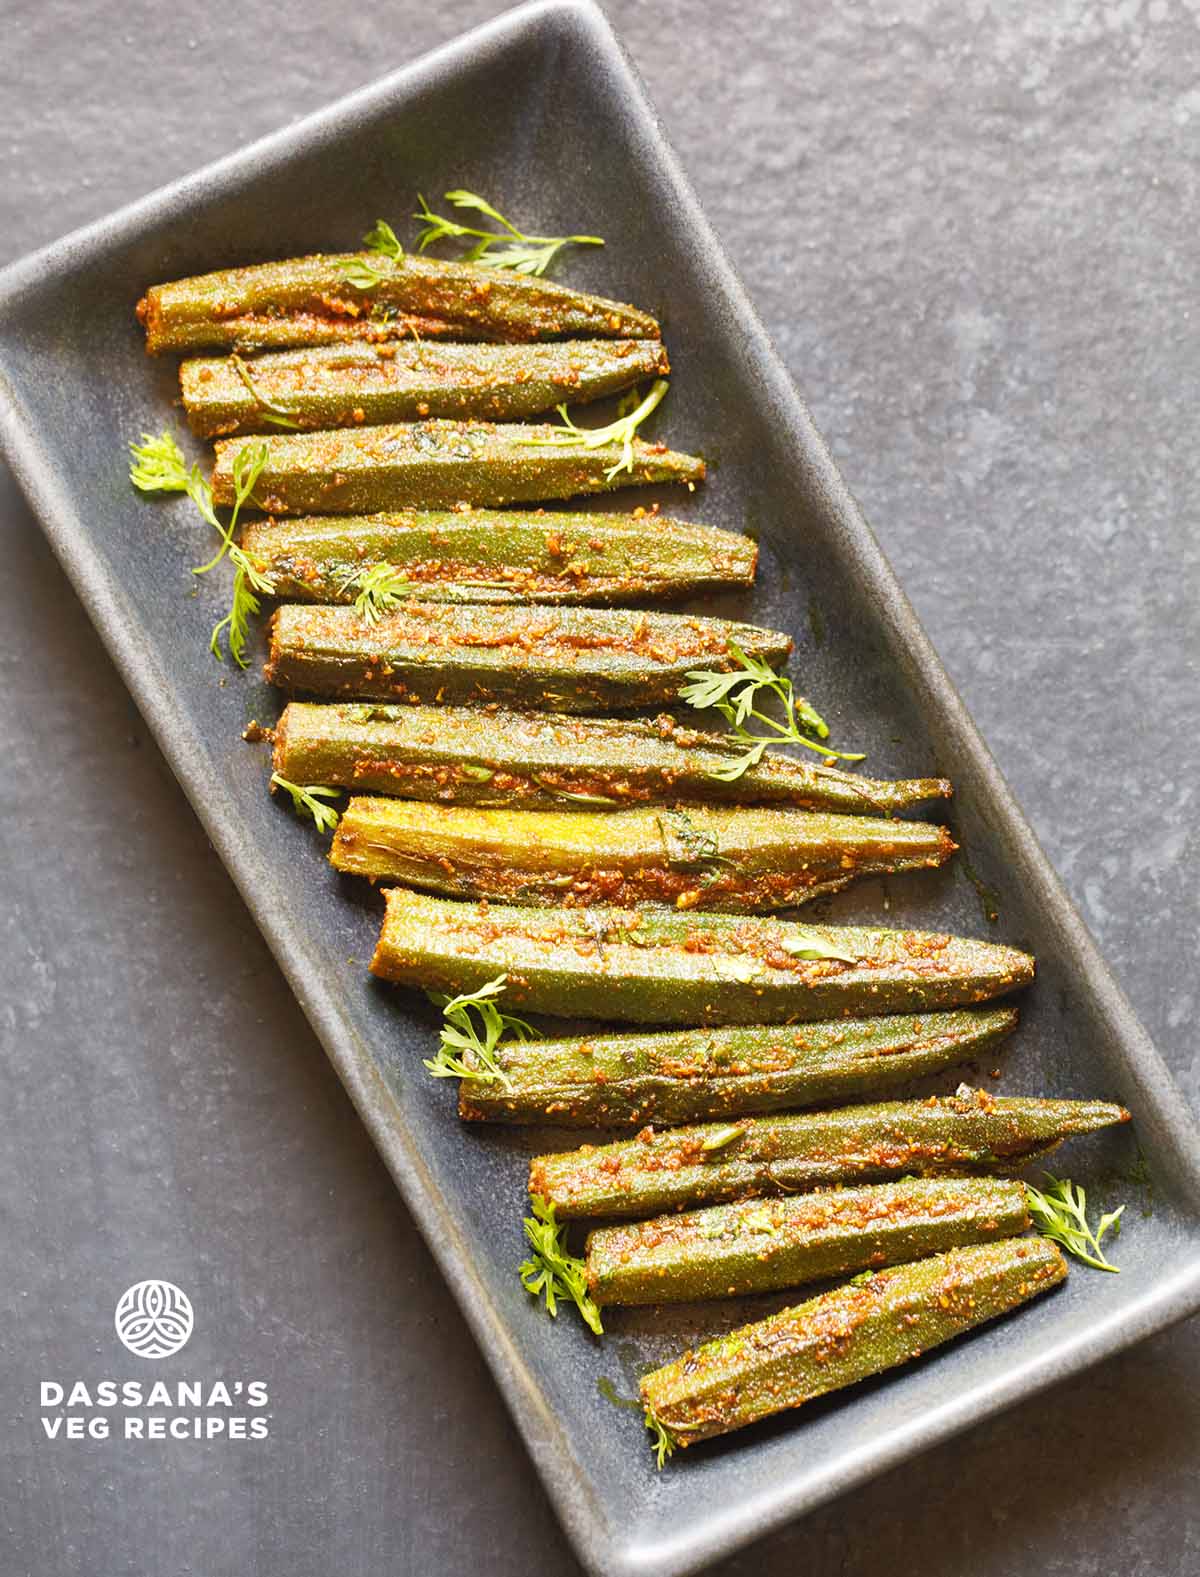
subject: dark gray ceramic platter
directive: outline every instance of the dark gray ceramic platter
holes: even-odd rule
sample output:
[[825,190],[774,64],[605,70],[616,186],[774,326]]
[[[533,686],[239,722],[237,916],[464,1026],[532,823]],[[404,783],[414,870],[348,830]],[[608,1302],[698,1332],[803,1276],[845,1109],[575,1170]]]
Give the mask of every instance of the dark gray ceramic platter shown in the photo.
[[[3,435],[14,469],[155,734],[280,961],[457,1294],[583,1561],[600,1573],[675,1573],[693,1569],[943,1437],[1174,1321],[1200,1305],[1200,1149],[1191,1119],[1014,805],[765,337],[601,14],[584,4],[526,7],[320,114],[27,259],[0,276]],[[350,245],[379,214],[402,222],[418,189],[434,194],[467,184],[544,230],[599,229],[606,250],[574,253],[562,278],[660,311],[674,367],[673,387],[656,432],[711,459],[711,481],[676,512],[755,532],[763,544],[759,589],[719,608],[789,629],[798,643],[792,669],[843,738],[863,745],[875,775],[947,774],[959,787],[952,820],[968,857],[938,876],[858,887],[830,913],[997,936],[1036,951],[1040,970],[1018,1038],[1001,1054],[1001,1091],[1112,1096],[1135,1110],[1136,1128],[1074,1145],[1068,1170],[1129,1206],[1117,1277],[1077,1269],[1063,1291],[893,1376],[774,1424],[686,1454],[657,1475],[637,1416],[600,1397],[601,1377],[629,1396],[642,1369],[704,1333],[750,1318],[763,1304],[612,1314],[601,1345],[570,1317],[551,1325],[517,1283],[525,1156],[541,1138],[459,1130],[450,1089],[423,1076],[433,1014],[413,996],[380,989],[365,975],[379,908],[322,864],[311,831],[265,795],[265,755],[238,738],[249,718],[273,719],[278,701],[260,679],[217,666],[205,646],[227,588],[204,584],[194,598],[187,568],[204,555],[189,505],[141,501],[127,483],[125,441],[162,425],[174,394],[175,365],[148,361],[131,310],[145,283],[242,261]],[[1149,1162],[1153,1194],[1127,1180],[1140,1148]],[[982,891],[993,893],[999,919],[985,919]],[[1030,1429],[1037,1415],[1027,1407],[1011,1426]]]

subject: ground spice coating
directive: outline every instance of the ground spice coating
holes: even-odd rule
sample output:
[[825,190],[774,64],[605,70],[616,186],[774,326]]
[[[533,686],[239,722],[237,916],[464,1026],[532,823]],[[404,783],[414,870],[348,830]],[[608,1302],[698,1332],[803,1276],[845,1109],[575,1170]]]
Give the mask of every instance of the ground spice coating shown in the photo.
[[1023,1183],[998,1179],[915,1179],[887,1184],[830,1190],[804,1196],[742,1202],[592,1230],[586,1240],[588,1288],[598,1305],[645,1305],[763,1292],[922,1258],[963,1244],[997,1240],[1022,1233],[1031,1225]]
[[972,1245],[879,1272],[860,1284],[850,1283],[686,1353],[641,1380],[642,1401],[680,1447],[740,1428],[904,1363],[959,1334],[1015,1308],[1066,1279],[1067,1265],[1058,1247],[1038,1237]]
[[508,1080],[464,1079],[458,1088],[461,1119],[582,1127],[620,1127],[692,1123],[860,1098],[920,1076],[936,1073],[990,1049],[1017,1027],[1017,1010],[1003,1007],[777,1026],[733,1026],[703,1030],[606,1034],[502,1044],[496,1057]]
[[922,822],[835,816],[786,808],[677,806],[600,812],[487,810],[392,799],[355,797],[345,809],[335,832],[329,858],[337,870],[377,879],[393,879],[450,896],[532,904],[650,906],[746,913],[790,908],[845,887],[857,878],[939,866],[956,848],[946,828]]
[[723,670],[734,667],[733,645],[772,664],[785,658],[792,644],[785,634],[750,625],[691,615],[610,609],[438,604],[410,599],[372,625],[349,608],[284,604],[271,619],[267,679],[291,692],[453,704],[497,702],[563,712],[588,712],[656,705],[673,698],[696,664]]
[[[501,973],[507,974],[506,1000],[515,1010],[654,1025],[764,1024],[934,1010],[975,1004],[1013,991],[1033,980],[1034,962],[1029,955],[1007,946],[927,932],[800,924],[775,918],[627,909],[542,909],[449,901],[395,887],[386,894],[386,912],[371,970],[401,984],[458,992],[478,989]],[[833,950],[847,957],[803,956]]]
[[577,404],[622,391],[642,379],[668,375],[669,363],[661,341],[646,339],[581,341],[525,345],[422,343],[333,345],[286,351],[252,358],[193,358],[180,364],[180,385],[191,431],[208,438],[291,429],[317,430],[436,417],[515,421],[542,414],[563,403]]
[[691,487],[705,478],[705,463],[701,458],[672,451],[664,444],[632,439],[628,456],[621,444],[558,443],[564,428],[550,424],[500,424],[442,419],[306,433],[230,438],[216,441],[212,488],[216,504],[232,504],[236,494],[233,467],[239,453],[249,445],[265,447],[266,459],[254,488],[254,502],[268,514],[359,514],[405,508],[489,507],[562,499],[651,483],[677,483]]
[[[625,304],[582,293],[545,279],[409,254],[397,259],[355,253],[319,255],[229,269],[151,287],[136,308],[152,354],[224,347],[247,350],[361,341],[380,343],[413,338],[520,342],[564,338],[659,339],[659,325],[647,314]],[[346,271],[364,263],[378,274],[377,282],[363,288],[352,283]]]
[[886,816],[951,792],[951,784],[938,778],[882,782],[773,751],[733,781],[712,775],[742,751],[667,714],[653,719],[555,716],[500,708],[291,702],[275,730],[274,768],[289,781],[322,783],[409,798],[488,807],[617,809],[629,805],[691,801],[789,804],[805,809]]
[[789,1193],[852,1180],[882,1179],[896,1175],[1015,1171],[1070,1136],[1129,1121],[1126,1109],[1108,1102],[996,1097],[962,1086],[957,1095],[851,1106],[813,1112],[741,1118],[732,1122],[658,1130],[648,1126],[631,1139],[536,1156],[530,1163],[529,1190],[554,1204],[561,1218],[644,1215],[704,1203]]
[[242,533],[242,546],[265,570],[281,599],[350,604],[357,598],[361,575],[380,563],[388,565],[425,600],[464,602],[611,603],[675,597],[706,589],[748,587],[754,580],[758,549],[750,539],[725,530],[681,522],[644,510],[632,514],[549,512],[538,510],[403,511],[364,516],[294,517],[247,524]]

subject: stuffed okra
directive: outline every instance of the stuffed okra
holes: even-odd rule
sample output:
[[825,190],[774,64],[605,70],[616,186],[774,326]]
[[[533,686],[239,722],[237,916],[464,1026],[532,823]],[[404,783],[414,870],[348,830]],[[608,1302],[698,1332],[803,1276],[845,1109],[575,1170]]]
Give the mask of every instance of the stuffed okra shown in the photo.
[[843,888],[858,878],[935,867],[945,862],[957,848],[945,827],[925,822],[837,816],[782,807],[642,807],[613,811],[516,811],[440,805],[393,798],[353,798],[340,818],[329,857],[338,870],[375,879],[392,878],[449,896],[528,904],[651,906],[743,913],[789,908]]
[[675,696],[691,668],[730,670],[736,665],[731,646],[774,665],[788,654],[792,642],[782,633],[740,623],[689,615],[602,609],[433,604],[411,600],[372,625],[349,608],[300,605],[280,606],[271,622],[268,679],[289,691],[336,696],[403,698],[421,702],[525,705],[557,712],[584,712],[657,705]]
[[462,1119],[589,1128],[689,1123],[867,1097],[909,1080],[937,1073],[989,1050],[1017,1026],[1017,1010],[1005,1006],[910,1016],[889,1016],[787,1026],[734,1026],[702,1030],[608,1034],[558,1039],[502,1040],[493,1052],[504,1079],[479,1075],[461,1080],[458,1113]]
[[260,348],[317,345],[350,341],[381,342],[415,337],[516,342],[570,337],[659,338],[659,326],[652,317],[630,306],[579,292],[542,278],[409,254],[397,259],[356,253],[313,256],[234,268],[151,287],[136,308],[151,353],[186,352],[209,347]]
[[254,502],[274,515],[315,512],[359,514],[400,508],[452,508],[462,505],[485,507],[559,499],[652,483],[694,484],[705,477],[704,460],[638,439],[630,440],[628,455],[620,442],[563,441],[562,425],[430,420],[353,429],[218,440],[211,487],[217,505],[235,502],[234,464],[239,453],[251,444],[266,448],[266,459],[254,488]]
[[415,511],[368,516],[294,517],[248,524],[242,532],[242,546],[264,568],[280,598],[353,604],[366,574],[384,564],[425,599],[467,602],[607,603],[680,596],[710,589],[750,586],[754,578],[758,547],[748,538],[717,528],[683,523],[643,511],[640,515],[471,510],[467,511]]
[[436,417],[518,421],[550,410],[562,402],[580,403],[618,392],[641,380],[668,373],[667,354],[658,340],[582,341],[526,345],[435,344],[335,345],[269,354],[247,362],[238,357],[188,359],[179,368],[183,402],[192,431],[204,438],[276,431],[281,428],[324,429]]
[[912,1174],[1015,1171],[1055,1148],[1064,1138],[1129,1121],[1127,1110],[1103,1101],[995,1097],[963,1085],[955,1095],[740,1120],[657,1131],[649,1127],[629,1140],[536,1156],[530,1164],[529,1190],[554,1205],[561,1219],[645,1215],[705,1203],[787,1193],[843,1182]]
[[927,1259],[883,1270],[859,1283],[852,1282],[705,1344],[644,1377],[640,1385],[648,1423],[665,1432],[665,1445],[683,1447],[745,1426],[904,1363],[970,1329],[1014,1309],[1067,1278],[1067,1266],[1060,1250],[1051,1241],[1035,1237],[969,1245]]
[[493,709],[291,702],[274,730],[274,767],[288,781],[335,785],[415,799],[530,809],[581,807],[600,809],[677,800],[780,804],[846,814],[889,815],[952,791],[945,779],[878,781],[770,751],[735,779],[715,775],[744,750],[664,715],[652,720],[554,716]]
[[831,1190],[798,1197],[752,1200],[595,1229],[586,1238],[588,1289],[597,1305],[645,1305],[760,1293],[922,1258],[965,1244],[998,1240],[1023,1233],[1031,1224],[1024,1186],[1018,1181],[996,1179],[914,1178],[895,1183]]
[[772,918],[648,910],[535,908],[452,902],[397,888],[388,891],[386,914],[371,968],[378,976],[403,984],[453,992],[474,991],[503,973],[508,976],[506,999],[516,1008],[555,1015],[663,1025],[765,1024],[891,1013],[911,1013],[974,1004],[1015,990],[1033,980],[1034,959],[1012,947],[942,934],[863,927],[810,926]]

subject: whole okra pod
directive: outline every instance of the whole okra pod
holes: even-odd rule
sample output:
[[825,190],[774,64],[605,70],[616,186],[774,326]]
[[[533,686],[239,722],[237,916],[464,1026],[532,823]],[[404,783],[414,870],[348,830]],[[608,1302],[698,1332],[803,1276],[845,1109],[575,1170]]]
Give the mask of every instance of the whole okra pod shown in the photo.
[[265,355],[247,362],[237,358],[197,358],[184,361],[179,371],[183,402],[192,431],[204,437],[271,432],[281,428],[326,429],[436,417],[518,421],[550,410],[561,403],[580,403],[618,392],[645,378],[665,375],[670,367],[661,341],[629,339],[518,345],[411,343],[331,345]]
[[[381,342],[414,337],[515,342],[570,337],[659,338],[659,326],[651,316],[624,304],[578,292],[544,279],[411,255],[391,260],[370,254],[318,255],[224,270],[151,287],[136,310],[145,328],[149,353],[184,352],[211,347],[251,349],[360,341]],[[349,276],[365,267],[377,281],[359,286]]]
[[628,804],[692,801],[784,804],[845,814],[888,815],[952,791],[946,780],[877,781],[772,751],[732,781],[712,775],[743,750],[664,715],[651,720],[575,717],[491,709],[343,703],[290,703],[274,731],[274,766],[290,782],[328,784],[445,803],[537,809],[580,807],[612,810]]
[[850,1283],[705,1344],[642,1378],[641,1394],[649,1418],[667,1432],[671,1444],[683,1447],[742,1427],[897,1366],[962,1333],[1015,1308],[1066,1279],[1067,1265],[1058,1247],[1037,1236],[964,1246],[934,1257],[880,1271],[862,1283]]
[[396,888],[386,894],[387,910],[371,968],[375,974],[399,983],[454,993],[478,989],[502,973],[508,976],[506,999],[516,1008],[554,1015],[662,1025],[761,1024],[931,1010],[969,1005],[1015,990],[1033,979],[1034,959],[1011,947],[941,934],[862,927],[810,926],[772,918],[618,909],[539,909],[448,901]]
[[969,1243],[993,1241],[1023,1233],[1031,1223],[1023,1184],[1009,1179],[914,1179],[888,1184],[831,1190],[803,1196],[741,1202],[592,1230],[585,1241],[588,1287],[597,1305],[639,1305],[688,1301],[765,1292],[918,1259]]
[[249,444],[265,447],[266,459],[255,487],[254,502],[273,514],[320,513],[361,513],[406,508],[452,508],[462,505],[486,507],[561,499],[650,483],[694,484],[705,477],[704,460],[638,439],[631,440],[631,465],[625,468],[622,444],[557,443],[564,428],[551,425],[432,420],[352,429],[218,440],[211,486],[216,504],[233,504],[236,494],[233,467],[239,453]]
[[708,589],[750,586],[754,578],[758,548],[749,538],[716,528],[683,523],[650,513],[632,514],[475,510],[467,511],[410,511],[369,516],[293,517],[247,524],[242,533],[242,547],[265,568],[280,598],[351,604],[358,594],[363,574],[381,564],[390,566],[426,600],[464,602],[611,603],[675,597]]
[[267,678],[287,690],[342,697],[408,698],[420,702],[524,705],[559,712],[584,712],[657,705],[677,694],[689,668],[733,669],[732,646],[772,664],[784,659],[792,643],[783,633],[729,621],[689,615],[610,609],[436,604],[411,600],[372,625],[349,608],[299,605],[280,606],[271,622]]
[[996,1007],[912,1016],[892,1016],[784,1026],[746,1026],[501,1042],[494,1053],[507,1081],[482,1077],[462,1080],[458,1091],[461,1119],[588,1128],[690,1123],[861,1098],[912,1079],[940,1072],[988,1050],[1016,1028],[1016,1009]]
[[925,822],[837,816],[782,807],[642,807],[607,812],[491,810],[386,798],[355,797],[340,816],[329,858],[338,870],[375,879],[391,878],[448,896],[526,904],[649,906],[741,913],[790,908],[841,889],[858,878],[935,867],[947,861],[956,847],[946,828]]
[[633,1138],[533,1157],[528,1189],[554,1205],[561,1218],[645,1215],[705,1203],[793,1192],[841,1182],[913,1174],[1015,1171],[1056,1147],[1065,1138],[1130,1120],[1126,1109],[1106,1102],[995,1096],[962,1085],[956,1095],[737,1120],[731,1123],[658,1130],[648,1128]]

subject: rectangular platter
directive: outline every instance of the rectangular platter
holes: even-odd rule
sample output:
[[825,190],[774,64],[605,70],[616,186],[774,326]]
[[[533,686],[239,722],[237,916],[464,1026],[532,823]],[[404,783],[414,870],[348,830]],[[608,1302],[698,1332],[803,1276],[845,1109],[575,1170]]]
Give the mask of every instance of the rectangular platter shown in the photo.
[[[603,15],[589,4],[541,3],[523,7],[324,111],[57,243],[0,274],[0,425],[10,463],[155,735],[269,942],[458,1297],[582,1560],[593,1572],[673,1574],[693,1570],[926,1447],[1169,1324],[1200,1306],[1200,1145],[1189,1113],[1070,904],[971,723],[767,339]],[[1064,1291],[872,1385],[676,1458],[657,1474],[637,1414],[609,1405],[597,1388],[603,1378],[628,1397],[642,1370],[701,1336],[753,1317],[765,1303],[609,1312],[609,1336],[597,1344],[572,1317],[551,1324],[518,1283],[526,1157],[546,1136],[460,1130],[450,1088],[423,1075],[437,1015],[414,995],[385,990],[366,975],[381,906],[322,864],[309,828],[267,797],[264,753],[238,737],[249,719],[274,720],[279,701],[258,676],[217,667],[206,646],[225,588],[190,590],[200,539],[187,503],[142,501],[127,483],[127,440],[162,427],[176,395],[174,360],[149,361],[132,310],[145,284],[246,261],[351,246],[378,215],[402,224],[418,189],[431,196],[464,184],[547,232],[597,227],[608,246],[574,253],[558,277],[658,313],[672,359],[674,387],[653,433],[710,458],[710,481],[674,512],[756,534],[763,550],[757,590],[703,607],[788,630],[798,643],[791,670],[843,740],[868,749],[872,776],[948,775],[958,787],[950,819],[966,855],[943,872],[859,886],[820,913],[996,937],[1035,951],[1040,969],[1017,1038],[1001,1051],[1001,1091],[1118,1098],[1135,1112],[1135,1128],[1075,1142],[1068,1170],[1130,1204],[1117,1277],[1076,1270]],[[1150,1159],[1154,1209],[1127,1177],[1139,1153]]]

